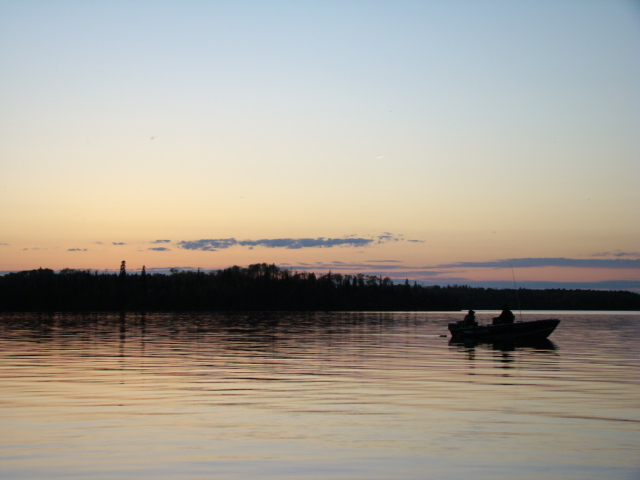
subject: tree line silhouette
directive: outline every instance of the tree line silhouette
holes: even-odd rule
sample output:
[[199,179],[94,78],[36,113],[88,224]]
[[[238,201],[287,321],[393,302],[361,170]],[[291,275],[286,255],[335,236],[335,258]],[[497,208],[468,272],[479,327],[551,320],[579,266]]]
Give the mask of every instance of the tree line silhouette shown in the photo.
[[236,266],[212,272],[171,270],[170,274],[147,274],[144,266],[140,273],[128,274],[123,260],[118,274],[86,270],[64,269],[57,273],[50,269],[29,270],[0,276],[0,311],[431,311],[473,309],[499,309],[505,304],[526,310],[640,310],[640,295],[632,292],[564,289],[531,290],[527,289],[497,289],[463,286],[423,286],[414,282],[394,283],[391,279],[362,274],[352,275],[329,273],[322,275],[295,272],[264,263],[242,267]]

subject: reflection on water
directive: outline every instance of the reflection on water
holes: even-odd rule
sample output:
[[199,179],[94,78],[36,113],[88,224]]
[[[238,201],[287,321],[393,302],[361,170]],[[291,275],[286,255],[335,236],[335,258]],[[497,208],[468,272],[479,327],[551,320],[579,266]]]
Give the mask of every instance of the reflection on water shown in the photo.
[[522,340],[518,341],[503,340],[487,342],[488,341],[480,341],[466,338],[456,339],[452,338],[449,343],[452,346],[458,345],[469,349],[472,348],[481,347],[484,345],[490,345],[494,350],[509,351],[513,351],[519,348],[521,349],[528,348],[536,350],[555,350],[556,348],[555,344],[548,339],[527,341]]
[[[558,315],[563,321],[549,341],[529,346],[451,344],[446,327],[459,313],[390,313],[272,314],[227,315],[177,314],[3,315],[0,320],[0,469],[3,478],[243,478],[347,479],[492,478],[536,479],[546,477],[569,479],[638,478],[637,450],[640,445],[640,352],[639,315]],[[527,319],[544,318],[540,315],[525,314]]]

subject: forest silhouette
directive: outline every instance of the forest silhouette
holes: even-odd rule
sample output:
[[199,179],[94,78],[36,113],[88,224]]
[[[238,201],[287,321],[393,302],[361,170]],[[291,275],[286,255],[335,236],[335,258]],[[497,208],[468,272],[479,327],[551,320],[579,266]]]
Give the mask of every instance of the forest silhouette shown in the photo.
[[425,286],[409,281],[396,283],[389,278],[361,274],[353,275],[330,273],[322,275],[295,272],[264,263],[241,267],[237,266],[209,272],[172,270],[169,274],[147,274],[144,266],[140,273],[128,274],[123,260],[119,273],[101,273],[89,270],[64,269],[56,273],[50,269],[40,269],[10,273],[0,277],[0,311],[434,311],[472,309],[499,309],[505,304],[525,310],[640,310],[640,295],[633,292],[566,289],[493,289],[460,285],[440,286]]

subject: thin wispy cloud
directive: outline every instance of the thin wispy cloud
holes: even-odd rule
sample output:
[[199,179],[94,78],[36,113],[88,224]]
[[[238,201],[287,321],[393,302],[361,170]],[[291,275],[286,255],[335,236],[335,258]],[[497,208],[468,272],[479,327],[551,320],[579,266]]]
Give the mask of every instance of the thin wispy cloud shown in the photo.
[[84,249],[78,248],[77,248],[70,248],[66,250],[69,252],[85,252],[89,250],[85,248]]
[[506,259],[484,262],[461,262],[449,264],[439,265],[433,268],[521,268],[544,267],[561,267],[584,268],[630,269],[640,269],[640,259],[581,259],[561,258],[522,258]]
[[317,273],[322,274],[330,271],[337,273],[353,275],[360,274],[375,276],[389,277],[398,282],[402,282],[406,279],[414,279],[423,282],[431,282],[440,284],[455,283],[463,283],[463,279],[449,278],[450,271],[446,270],[425,269],[422,267],[415,267],[407,266],[396,260],[388,261],[368,261],[364,263],[335,261],[331,262],[320,262],[308,263],[304,262],[296,263],[282,263],[278,266],[293,271],[302,272]]
[[[183,266],[179,267],[149,267],[144,269],[147,274],[171,274],[174,272],[194,272],[200,270],[199,268],[188,266]],[[141,271],[141,268],[131,270],[134,271]]]
[[146,250],[162,252],[171,251],[171,249],[166,247],[151,247]]
[[181,249],[207,251],[216,251],[234,247],[246,247],[251,249],[256,247],[294,249],[315,248],[325,248],[342,247],[359,248],[391,242],[400,241],[404,241],[404,237],[395,235],[388,233],[381,235],[368,237],[348,236],[337,238],[327,238],[323,237],[313,238],[284,238],[249,240],[238,240],[234,238],[214,239],[204,239],[178,242],[177,245]]
[[155,244],[170,243],[171,241],[172,240],[164,239],[160,239],[152,241],[149,243]]
[[622,258],[626,257],[635,258],[640,258],[640,252],[623,252],[618,250],[613,252],[601,252],[590,255],[593,257],[611,257]]
[[233,238],[228,239],[204,239],[189,241],[181,241],[177,243],[177,247],[189,250],[212,251],[216,251],[238,245],[238,241]]
[[[397,260],[371,260],[360,263],[356,262],[350,263],[341,262],[287,263],[281,264],[282,267],[295,271],[347,273],[360,273],[377,276],[388,276],[397,281],[401,281],[406,278],[425,284],[441,285],[454,284],[503,288],[513,288],[512,280],[498,281],[474,281],[464,276],[463,269],[484,268],[509,268],[556,267],[593,268],[622,269],[640,269],[640,260],[616,259],[578,259],[556,258],[522,258],[520,259],[507,259],[488,262],[462,262],[450,264],[431,266],[408,266]],[[593,282],[531,282],[521,281],[519,286],[526,288],[583,288],[606,289],[636,289],[640,281],[617,280]]]
[[116,246],[119,246],[128,245],[124,242],[112,242],[112,244]]
[[[456,284],[474,287],[505,289],[521,288],[530,289],[571,289],[594,290],[621,290],[634,291],[640,293],[640,281],[636,280],[614,280],[596,281],[576,282],[530,281],[519,281],[516,288],[512,281],[475,281],[462,278],[448,278],[446,284],[452,285]],[[421,285],[443,285],[446,283],[437,278],[435,279],[422,279],[418,281]]]

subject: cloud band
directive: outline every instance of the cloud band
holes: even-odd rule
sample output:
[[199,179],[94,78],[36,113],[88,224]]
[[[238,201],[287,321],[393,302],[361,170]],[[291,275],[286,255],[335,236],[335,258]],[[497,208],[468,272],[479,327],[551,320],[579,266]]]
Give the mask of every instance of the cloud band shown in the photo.
[[573,258],[523,258],[507,259],[485,262],[463,262],[441,265],[439,265],[435,268],[510,268],[553,267],[592,268],[633,269],[640,269],[640,259],[574,259]]
[[189,250],[214,251],[230,248],[235,246],[252,248],[257,247],[290,249],[319,248],[346,247],[359,248],[394,241],[404,240],[402,237],[388,234],[378,236],[369,238],[359,237],[327,238],[323,237],[315,238],[290,238],[247,240],[236,240],[235,238],[217,239],[204,239],[189,241],[182,241],[177,243],[177,247]]

